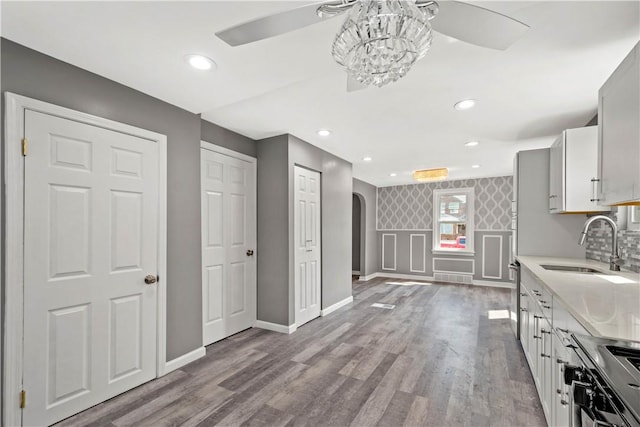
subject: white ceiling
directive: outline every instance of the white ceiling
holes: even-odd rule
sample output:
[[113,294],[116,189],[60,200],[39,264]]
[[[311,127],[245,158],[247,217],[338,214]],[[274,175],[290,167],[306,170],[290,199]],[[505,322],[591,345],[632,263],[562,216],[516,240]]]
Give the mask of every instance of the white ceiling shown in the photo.
[[[196,113],[202,113],[203,118],[257,140],[287,132],[354,163],[354,176],[378,186],[410,183],[412,170],[433,167],[449,167],[451,179],[458,179],[511,174],[513,154],[519,150],[549,146],[562,129],[583,126],[597,113],[597,90],[640,38],[640,1],[471,2],[508,15],[531,26],[525,36],[505,51],[493,51],[438,35],[426,57],[402,80],[386,87],[346,93],[346,74],[333,62],[329,49],[342,18],[337,18],[281,36],[232,49],[214,36],[215,32],[250,19],[305,4],[310,1],[110,2],[2,2],[2,36],[106,77]],[[190,53],[206,54],[219,64],[216,72],[200,72],[189,67],[182,57]],[[462,113],[453,109],[453,103],[464,98],[475,98],[478,106]],[[324,139],[315,133],[323,127],[334,132]],[[480,146],[465,149],[464,142],[478,139]],[[373,162],[362,162],[363,156],[372,156]]]

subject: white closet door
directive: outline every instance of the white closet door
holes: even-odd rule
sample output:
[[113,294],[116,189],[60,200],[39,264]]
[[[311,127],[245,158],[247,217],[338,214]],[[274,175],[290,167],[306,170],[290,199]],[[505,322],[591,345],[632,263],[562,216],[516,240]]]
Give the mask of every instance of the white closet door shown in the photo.
[[295,177],[294,186],[294,233],[295,297],[295,325],[299,327],[311,320],[320,316],[321,304],[321,240],[320,227],[321,209],[320,186],[320,173],[300,167],[294,166]]
[[256,242],[255,163],[249,162],[202,148],[201,154],[203,273],[203,344],[207,345],[243,330],[252,327],[256,317],[256,263],[254,254]]
[[23,412],[23,425],[48,425],[74,414],[156,377],[157,291],[155,284],[145,284],[145,275],[157,276],[158,260],[159,147],[154,142],[70,120],[27,110],[25,118],[25,132],[29,149],[25,162],[25,177],[24,388],[27,393],[27,405]]

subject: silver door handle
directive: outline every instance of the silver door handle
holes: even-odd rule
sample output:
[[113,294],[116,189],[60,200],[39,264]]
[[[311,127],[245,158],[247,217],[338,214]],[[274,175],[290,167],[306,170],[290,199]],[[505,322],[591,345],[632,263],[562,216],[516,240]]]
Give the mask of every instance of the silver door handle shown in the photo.
[[147,275],[144,279],[145,283],[150,285],[155,283],[159,280],[158,276],[151,275]]

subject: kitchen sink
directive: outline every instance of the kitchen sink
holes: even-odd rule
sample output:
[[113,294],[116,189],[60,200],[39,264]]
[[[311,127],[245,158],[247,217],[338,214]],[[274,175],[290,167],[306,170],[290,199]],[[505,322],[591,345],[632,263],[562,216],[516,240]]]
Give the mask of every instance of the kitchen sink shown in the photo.
[[602,272],[593,268],[576,266],[556,265],[541,265],[545,270],[562,271],[578,273],[594,274],[595,273],[602,274]]

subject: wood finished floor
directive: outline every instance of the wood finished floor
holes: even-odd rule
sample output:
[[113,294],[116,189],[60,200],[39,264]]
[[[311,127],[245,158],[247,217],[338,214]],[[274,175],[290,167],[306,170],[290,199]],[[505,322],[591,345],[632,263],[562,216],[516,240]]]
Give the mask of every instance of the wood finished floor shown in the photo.
[[[488,310],[504,310],[508,308],[509,292],[503,289],[447,284],[413,284],[404,280],[378,278],[365,283],[353,282],[354,304],[311,322],[290,336],[258,329],[250,329],[208,347],[204,358],[61,422],[58,426],[241,426],[545,426],[544,416],[523,354],[510,329],[508,319],[488,319]],[[389,310],[371,307],[374,302],[396,304],[395,309]]]

